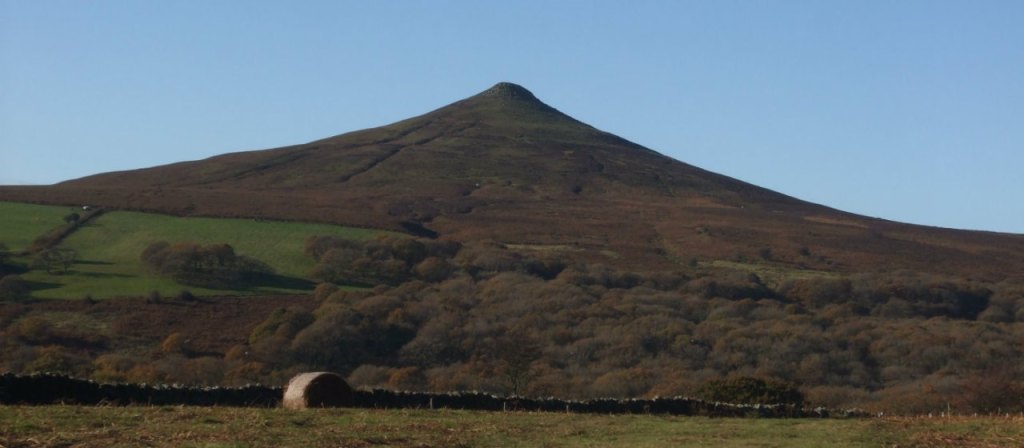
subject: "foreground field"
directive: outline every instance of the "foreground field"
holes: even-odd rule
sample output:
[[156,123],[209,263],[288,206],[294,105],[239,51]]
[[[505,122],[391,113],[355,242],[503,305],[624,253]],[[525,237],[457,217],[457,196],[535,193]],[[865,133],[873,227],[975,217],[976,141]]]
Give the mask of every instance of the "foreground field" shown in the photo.
[[810,447],[947,446],[954,447],[1021,446],[1024,442],[1024,422],[1019,418],[901,418],[838,420],[786,419],[782,420],[728,419],[626,415],[599,415],[411,410],[326,409],[295,412],[277,409],[166,407],[1,406],[0,413],[0,447],[66,446],[87,447],[131,446],[192,446],[215,447],[242,446],[312,447],[343,446],[619,446],[642,447],[679,446],[752,447]]
[[[331,235],[358,240],[371,238],[383,232],[372,230],[320,224],[239,219],[183,218],[157,214],[115,211],[104,214],[84,225],[59,245],[77,251],[79,260],[68,273],[49,273],[36,269],[22,277],[37,285],[34,295],[39,298],[81,298],[88,295],[98,299],[120,296],[143,296],[154,290],[166,296],[176,294],[184,288],[201,295],[250,294],[270,294],[307,292],[314,285],[306,279],[314,261],[303,252],[306,238],[313,235]],[[140,255],[147,246],[157,241],[231,244],[238,253],[259,259],[274,268],[281,280],[274,284],[260,285],[250,291],[226,291],[182,286],[167,278],[154,275],[140,262]],[[44,206],[0,202],[0,241],[13,250],[23,250],[34,238],[63,223],[61,217],[76,210],[68,207]]]

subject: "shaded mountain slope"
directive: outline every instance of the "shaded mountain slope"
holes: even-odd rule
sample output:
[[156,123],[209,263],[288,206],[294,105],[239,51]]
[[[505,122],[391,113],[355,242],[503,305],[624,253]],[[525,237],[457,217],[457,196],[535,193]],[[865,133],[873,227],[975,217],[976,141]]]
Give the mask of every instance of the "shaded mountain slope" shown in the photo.
[[423,115],[378,128],[363,130],[285,148],[227,154],[206,159],[131,171],[100,174],[45,187],[3,187],[0,200],[97,205],[174,214],[304,220],[400,230],[422,226],[458,240],[491,239],[515,245],[523,250],[543,251],[640,270],[671,269],[693,259],[767,263],[821,270],[915,269],[998,278],[1024,270],[1024,236],[950,230],[907,225],[853,215],[806,202],[691,166],[581,123],[538,100],[532,93],[515,84],[501,83],[484,92]]

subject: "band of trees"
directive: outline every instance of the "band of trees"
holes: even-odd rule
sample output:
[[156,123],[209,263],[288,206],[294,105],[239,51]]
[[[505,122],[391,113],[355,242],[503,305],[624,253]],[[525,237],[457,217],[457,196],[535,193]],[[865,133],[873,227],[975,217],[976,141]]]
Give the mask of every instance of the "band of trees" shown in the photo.
[[[633,273],[595,264],[568,263],[542,251],[520,252],[494,242],[467,243],[388,237],[361,243],[329,237],[312,237],[306,251],[317,263],[312,275],[322,282],[314,294],[320,305],[314,312],[287,306],[272,313],[251,331],[248,341],[219,354],[192,349],[188,334],[173,333],[154,344],[149,356],[118,348],[113,335],[75,330],[43,317],[0,316],[0,369],[16,372],[57,371],[109,381],[205,384],[282,384],[299,371],[327,370],[343,373],[354,386],[421,391],[483,390],[493,393],[584,399],[602,397],[709,396],[709,382],[747,377],[796,385],[808,404],[837,408],[857,406],[894,412],[929,412],[952,407],[964,412],[1017,411],[1024,401],[1024,281],[1011,278],[995,284],[913,272],[805,275],[770,283],[752,273],[730,268],[706,267],[681,272]],[[142,257],[172,275],[198,275],[202,281],[248,263],[224,246],[153,244]]]
[[219,289],[240,288],[263,276],[272,275],[274,270],[266,264],[253,258],[236,254],[233,247],[227,244],[200,245],[195,243],[185,242],[173,244],[163,241],[150,244],[141,255],[142,261],[156,272],[169,276],[181,284]]

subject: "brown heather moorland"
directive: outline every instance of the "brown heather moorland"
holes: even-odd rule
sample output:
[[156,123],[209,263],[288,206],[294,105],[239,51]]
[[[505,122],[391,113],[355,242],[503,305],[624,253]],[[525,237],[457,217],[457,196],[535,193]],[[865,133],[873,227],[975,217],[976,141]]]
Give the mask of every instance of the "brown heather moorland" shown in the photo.
[[151,211],[183,216],[249,217],[319,222],[407,231],[422,226],[456,241],[494,240],[532,250],[558,251],[564,257],[608,264],[635,271],[668,270],[692,260],[758,259],[768,249],[774,265],[843,272],[914,270],[997,281],[1024,270],[1024,236],[915,226],[855,215],[805,202],[680,162],[577,121],[547,105],[520,86],[502,82],[484,92],[426,114],[378,128],[358,131],[290,147],[227,154],[203,160],[92,176],[48,186],[0,187],[0,200],[56,204],[87,204],[115,209]]

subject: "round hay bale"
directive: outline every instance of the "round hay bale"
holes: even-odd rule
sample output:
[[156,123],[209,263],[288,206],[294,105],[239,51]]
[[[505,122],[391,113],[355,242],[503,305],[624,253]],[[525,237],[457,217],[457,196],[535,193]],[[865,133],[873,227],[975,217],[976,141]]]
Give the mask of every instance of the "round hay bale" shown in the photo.
[[300,374],[292,378],[285,389],[282,406],[289,409],[299,409],[323,407],[336,407],[348,405],[353,402],[353,390],[340,375],[330,372],[310,372]]

